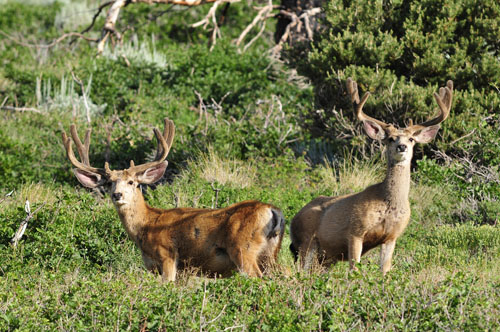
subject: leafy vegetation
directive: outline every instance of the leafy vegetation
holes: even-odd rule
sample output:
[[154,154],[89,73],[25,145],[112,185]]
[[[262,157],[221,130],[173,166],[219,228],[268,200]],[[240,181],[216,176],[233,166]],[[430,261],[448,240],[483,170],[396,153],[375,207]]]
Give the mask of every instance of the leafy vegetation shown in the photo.
[[[332,2],[327,9],[328,28],[298,65],[309,82],[282,63],[265,55],[272,42],[271,30],[246,52],[241,54],[230,42],[252,18],[245,4],[232,4],[216,47],[209,53],[207,32],[186,26],[204,16],[209,7],[180,10],[158,16],[162,8],[142,5],[128,7],[120,20],[137,27],[125,36],[125,44],[95,59],[94,48],[79,40],[72,46],[62,43],[48,49],[35,45],[47,43],[76,26],[70,1],[0,1],[0,101],[4,105],[34,108],[42,113],[1,110],[0,125],[0,331],[86,330],[352,330],[499,330],[500,263],[498,136],[498,94],[491,87],[498,82],[498,39],[495,34],[498,6],[492,0],[473,7],[468,1]],[[398,240],[393,269],[384,279],[377,269],[378,249],[363,256],[360,271],[350,273],[345,263],[307,273],[298,270],[289,251],[288,229],[279,258],[280,265],[261,280],[239,275],[219,280],[205,278],[192,271],[183,272],[175,284],[161,283],[159,277],[145,271],[139,253],[126,234],[108,198],[82,188],[72,174],[61,143],[60,133],[74,121],[82,133],[87,126],[87,105],[93,131],[90,158],[99,167],[108,155],[112,168],[127,167],[130,158],[140,163],[153,157],[152,126],[160,126],[165,115],[175,121],[177,132],[169,159],[166,183],[146,190],[147,201],[154,206],[171,209],[174,205],[200,207],[224,206],[247,199],[258,199],[281,207],[288,222],[308,201],[319,195],[340,195],[360,190],[384,177],[384,163],[378,152],[371,153],[352,118],[340,81],[352,74],[364,90],[373,91],[366,112],[401,124],[411,118],[420,120],[431,113],[432,93],[449,78],[455,80],[456,98],[450,118],[444,123],[440,139],[431,147],[445,153],[435,154],[429,149],[417,153],[411,191],[412,219],[406,233]],[[29,200],[33,210],[45,204],[34,217],[16,249],[8,242],[25,216],[24,201]],[[352,140],[335,138],[350,125],[356,135]],[[441,59],[444,39],[453,60]],[[420,53],[407,50],[413,37]],[[459,54],[472,55],[460,68]],[[86,8],[96,8],[98,1],[85,1]],[[109,130],[113,137],[108,150],[106,137]],[[220,189],[217,202],[212,186]],[[83,88],[72,79],[73,75],[83,83]],[[306,52],[302,46],[289,52]],[[474,128],[476,133],[461,139]]]

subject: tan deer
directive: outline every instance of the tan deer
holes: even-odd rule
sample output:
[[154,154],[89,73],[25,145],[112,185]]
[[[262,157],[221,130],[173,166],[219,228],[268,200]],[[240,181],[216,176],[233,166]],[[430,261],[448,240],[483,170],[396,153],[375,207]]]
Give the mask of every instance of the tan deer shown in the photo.
[[262,272],[276,260],[284,232],[284,219],[281,211],[271,205],[255,201],[245,201],[220,209],[175,208],[167,210],[150,207],[145,201],[139,185],[154,183],[162,177],[168,164],[165,160],[171,147],[174,136],[175,127],[172,121],[165,119],[165,126],[163,134],[155,127],[154,132],[158,142],[157,156],[154,161],[135,166],[132,160],[128,169],[120,170],[111,170],[107,161],[103,168],[91,167],[89,159],[90,129],[86,132],[84,144],[80,141],[75,125],[71,125],[71,135],[77,147],[81,162],[76,158],[72,149],[71,139],[63,132],[63,142],[69,159],[76,168],[74,172],[80,183],[86,187],[93,188],[111,182],[111,197],[123,225],[130,237],[141,251],[144,264],[148,270],[159,272],[164,280],[174,281],[177,269],[194,267],[209,275],[230,276],[235,269],[250,276],[262,276]]
[[320,196],[302,208],[292,220],[290,228],[291,243],[290,248],[296,259],[300,259],[302,266],[307,269],[315,256],[325,265],[348,259],[351,269],[355,269],[355,263],[359,263],[362,254],[381,244],[380,259],[380,269],[384,275],[390,270],[392,257],[396,241],[405,229],[410,219],[410,204],[408,199],[410,186],[410,167],[415,143],[428,143],[435,137],[439,129],[439,124],[448,117],[452,103],[453,85],[452,81],[448,81],[446,87],[440,89],[440,94],[433,93],[441,111],[436,117],[421,124],[414,125],[410,123],[408,127],[401,129],[368,116],[361,110],[370,94],[366,93],[360,102],[356,83],[350,77],[347,81],[347,89],[355,106],[358,119],[362,121],[365,132],[370,138],[382,141],[386,146],[387,168],[386,176],[383,182],[373,185],[358,193],[337,197]]

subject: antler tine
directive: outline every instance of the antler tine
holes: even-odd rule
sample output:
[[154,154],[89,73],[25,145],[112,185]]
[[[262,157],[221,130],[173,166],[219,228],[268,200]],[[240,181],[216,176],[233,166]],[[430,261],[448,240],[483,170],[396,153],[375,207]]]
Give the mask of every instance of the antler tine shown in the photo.
[[384,122],[371,117],[365,114],[362,109],[367,100],[370,95],[369,91],[365,93],[360,102],[357,83],[350,77],[347,80],[347,89],[351,97],[351,101],[352,101],[355,107],[356,114],[359,120],[362,121],[370,120],[378,124],[383,128],[386,128],[390,126]]
[[76,127],[73,123],[70,128],[70,130],[73,140],[74,141],[77,148],[78,153],[83,164],[90,166],[89,155],[90,136],[91,132],[91,128],[88,128],[85,135],[84,144],[82,144],[77,132]]
[[[173,140],[175,133],[175,127],[173,121],[167,118],[164,118],[164,127],[163,136],[168,146],[168,151],[171,148]],[[157,149],[156,158],[154,159],[158,159],[162,154],[163,153],[161,144],[158,144]]]
[[411,132],[416,132],[430,126],[438,125],[445,120],[448,116],[450,112],[452,103],[453,91],[453,81],[449,80],[446,87],[441,87],[439,90],[439,94],[435,92],[434,97],[438,105],[439,105],[440,111],[438,115],[432,119],[416,125],[410,126],[408,128]]
[[79,138],[77,132],[76,127],[73,123],[70,128],[71,134],[74,141],[77,146],[78,152],[83,162],[78,161],[74,153],[72,147],[71,140],[63,129],[62,135],[63,143],[67,152],[67,156],[70,161],[75,167],[84,171],[105,175],[107,174],[104,169],[92,167],[89,162],[88,154],[88,150],[90,142],[90,135],[91,129],[87,130],[85,140],[85,145],[82,144]]
[[175,127],[172,121],[165,117],[165,127],[163,135],[157,128],[154,128],[154,132],[158,142],[157,155],[154,161],[147,163],[135,166],[131,166],[128,171],[139,173],[137,172],[142,172],[163,162],[167,157],[171,147],[174,136],[175,131]]

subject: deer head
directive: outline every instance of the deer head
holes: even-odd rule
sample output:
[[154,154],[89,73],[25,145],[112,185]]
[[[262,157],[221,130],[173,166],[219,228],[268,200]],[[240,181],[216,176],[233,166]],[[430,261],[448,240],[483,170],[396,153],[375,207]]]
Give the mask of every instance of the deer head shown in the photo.
[[356,114],[358,119],[363,122],[363,126],[366,133],[370,138],[382,141],[387,146],[387,156],[389,164],[405,164],[410,163],[413,153],[413,148],[416,143],[428,143],[434,139],[440,127],[440,123],[444,121],[448,116],[451,108],[453,91],[453,82],[449,80],[446,87],[441,87],[439,93],[433,93],[440,110],[438,115],[432,119],[416,125],[411,121],[409,126],[405,128],[396,128],[393,124],[389,124],[371,117],[365,114],[362,109],[370,94],[366,92],[361,100],[359,99],[357,83],[350,78],[347,78],[347,89],[356,110]]
[[84,143],[80,141],[75,124],[71,125],[70,130],[72,138],[76,145],[81,162],[75,157],[72,147],[71,140],[63,130],[62,137],[68,158],[75,168],[74,172],[79,182],[84,186],[88,188],[94,188],[103,185],[107,183],[111,183],[111,197],[114,204],[118,207],[130,204],[136,201],[137,197],[142,197],[141,191],[139,187],[140,184],[151,184],[159,180],[163,175],[168,164],[166,160],[173,141],[175,130],[173,122],[165,117],[163,135],[159,130],[154,127],[154,132],[158,142],[157,152],[154,161],[136,166],[132,160],[130,162],[130,167],[123,170],[111,170],[107,161],[102,169],[90,166],[89,155],[90,138],[91,128],[86,131]]

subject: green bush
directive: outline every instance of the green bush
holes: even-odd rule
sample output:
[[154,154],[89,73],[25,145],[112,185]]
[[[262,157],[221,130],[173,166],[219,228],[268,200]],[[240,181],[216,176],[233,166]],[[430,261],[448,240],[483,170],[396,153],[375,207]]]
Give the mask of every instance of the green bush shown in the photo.
[[[346,140],[335,139],[347,131],[336,112],[342,111],[345,116],[354,121],[353,112],[344,87],[346,78],[352,76],[359,84],[361,92],[368,91],[372,93],[365,107],[366,113],[385,121],[403,126],[411,120],[422,121],[433,115],[437,106],[431,95],[450,78],[455,84],[454,99],[450,117],[444,124],[440,136],[433,144],[446,152],[460,156],[469,155],[474,156],[475,162],[488,165],[500,163],[499,130],[500,95],[498,91],[500,79],[500,38],[500,25],[498,19],[500,8],[498,1],[490,0],[478,2],[473,0],[375,1],[358,0],[352,1],[332,0],[327,7],[324,33],[319,34],[304,57],[304,45],[288,52],[289,59],[298,69],[300,73],[311,79],[316,92],[316,108],[325,111],[305,113],[308,127],[314,135],[325,138],[344,148]],[[347,142],[347,147],[359,149],[360,131],[351,131],[354,137]]]

